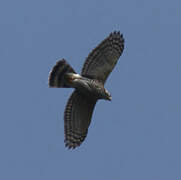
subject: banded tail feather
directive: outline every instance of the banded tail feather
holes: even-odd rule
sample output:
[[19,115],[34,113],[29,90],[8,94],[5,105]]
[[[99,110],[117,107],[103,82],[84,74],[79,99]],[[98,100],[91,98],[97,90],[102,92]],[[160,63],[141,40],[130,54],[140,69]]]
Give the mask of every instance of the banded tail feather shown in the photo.
[[69,73],[75,73],[74,69],[67,63],[65,59],[61,59],[63,60],[59,60],[53,68],[51,72],[50,71],[49,80],[49,87],[64,87],[68,88],[70,87],[67,83],[65,77],[66,74]]

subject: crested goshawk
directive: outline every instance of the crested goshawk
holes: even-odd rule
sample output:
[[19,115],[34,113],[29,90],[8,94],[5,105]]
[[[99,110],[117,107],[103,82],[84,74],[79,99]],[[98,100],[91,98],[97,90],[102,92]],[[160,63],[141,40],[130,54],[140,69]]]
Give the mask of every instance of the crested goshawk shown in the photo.
[[65,141],[65,145],[69,148],[76,148],[78,145],[79,147],[86,137],[88,132],[88,128],[90,124],[93,111],[96,103],[98,99],[111,100],[111,95],[104,87],[105,82],[111,72],[115,66],[124,49],[124,40],[123,36],[120,32],[114,31],[97,46],[87,57],[82,69],[81,75],[77,74],[71,66],[67,63],[65,59],[59,60],[53,68],[49,76],[49,87],[66,88],[75,88],[67,103],[64,114],[64,125]]

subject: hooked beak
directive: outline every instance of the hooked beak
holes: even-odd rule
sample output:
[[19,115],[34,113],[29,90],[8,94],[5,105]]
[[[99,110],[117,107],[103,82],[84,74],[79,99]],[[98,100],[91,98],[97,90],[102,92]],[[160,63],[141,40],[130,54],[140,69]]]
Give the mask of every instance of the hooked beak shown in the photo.
[[112,101],[112,97],[110,95],[108,98],[109,101]]

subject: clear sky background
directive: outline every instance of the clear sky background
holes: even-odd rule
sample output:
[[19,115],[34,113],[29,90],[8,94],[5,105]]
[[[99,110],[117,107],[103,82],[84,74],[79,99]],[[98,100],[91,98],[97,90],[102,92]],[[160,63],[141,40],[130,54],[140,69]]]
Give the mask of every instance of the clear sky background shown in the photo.
[[[102,179],[107,180],[114,179],[133,180],[181,180],[181,175],[181,39],[181,2],[177,0],[154,0],[150,1],[144,0],[104,0],[54,0],[50,1],[42,0],[33,0],[29,1],[21,0],[0,0],[0,7],[0,110],[0,179],[5,180],[17,179],[22,180],[69,180],[73,179],[82,180]],[[124,52],[106,84],[106,88],[112,93],[112,102],[104,101],[99,101],[96,106],[87,138],[81,146],[74,150],[69,150],[64,147],[63,115],[65,105],[73,89],[48,89],[48,78],[49,72],[58,59],[65,58],[79,73],[86,57],[90,51],[114,30],[119,30],[124,34],[125,42],[125,48]]]

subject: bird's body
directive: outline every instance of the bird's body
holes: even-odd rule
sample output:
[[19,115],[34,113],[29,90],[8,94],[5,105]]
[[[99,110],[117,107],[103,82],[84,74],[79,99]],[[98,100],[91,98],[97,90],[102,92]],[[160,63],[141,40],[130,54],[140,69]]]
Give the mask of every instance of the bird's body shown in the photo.
[[79,91],[84,94],[93,97],[91,98],[100,99],[111,100],[111,96],[109,92],[104,88],[103,84],[98,81],[94,79],[90,79],[82,76],[78,74],[71,73],[67,73],[66,76],[68,82],[70,82],[70,86],[71,86]]
[[71,66],[63,59],[57,62],[53,68],[50,74],[49,79],[49,87],[58,87],[75,88],[75,90],[70,97],[66,106],[64,114],[65,145],[70,148],[74,148],[80,145],[84,140],[87,134],[91,119],[94,107],[98,99],[111,100],[111,95],[104,87],[105,82],[108,76],[113,69],[117,62],[124,48],[124,40],[122,35],[118,32],[114,32],[109,35],[101,44],[90,53],[83,67],[81,75],[77,74]]

